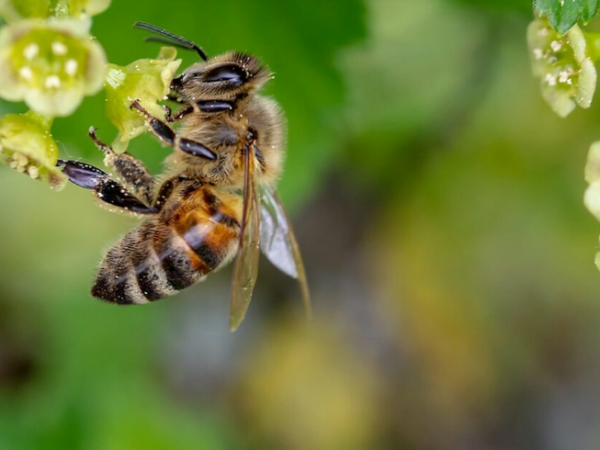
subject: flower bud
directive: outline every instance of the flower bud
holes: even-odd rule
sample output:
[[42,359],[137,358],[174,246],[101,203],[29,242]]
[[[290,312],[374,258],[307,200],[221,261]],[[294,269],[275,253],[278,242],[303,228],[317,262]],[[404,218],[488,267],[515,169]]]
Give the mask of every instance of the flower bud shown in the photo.
[[58,148],[50,132],[52,120],[31,111],[25,114],[8,114],[0,118],[0,159],[12,168],[28,175],[34,179],[38,179],[50,184],[52,188],[58,190],[63,188],[67,180],[66,176],[56,168],[58,153]]
[[107,9],[112,0],[6,0],[0,0],[0,15],[4,17],[8,23],[12,23],[26,19],[46,19],[52,17],[70,17],[79,18],[92,16],[100,13]]

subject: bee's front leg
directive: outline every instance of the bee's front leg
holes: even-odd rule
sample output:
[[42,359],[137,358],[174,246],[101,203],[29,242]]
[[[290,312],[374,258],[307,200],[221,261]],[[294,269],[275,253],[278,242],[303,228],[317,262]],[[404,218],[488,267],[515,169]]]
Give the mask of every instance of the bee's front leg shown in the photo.
[[186,153],[212,161],[217,159],[217,154],[201,143],[188,139],[179,137],[171,127],[159,119],[153,116],[136,100],[131,105],[131,109],[137,110],[146,118],[146,122],[149,129],[161,142],[170,146],[178,149]]
[[189,105],[185,106],[178,110],[174,116],[170,107],[165,105],[164,107],[165,113],[165,119],[167,123],[175,123],[180,121],[186,116],[190,114],[194,111],[193,107]]
[[160,210],[155,206],[149,206],[133,195],[108,175],[98,168],[76,161],[70,161],[59,160],[57,164],[68,177],[71,182],[83,188],[93,190],[96,197],[106,203],[133,213],[142,214],[156,214]]
[[133,195],[147,204],[152,203],[152,195],[154,186],[154,182],[151,174],[142,162],[131,155],[127,153],[118,154],[114,152],[112,148],[101,141],[97,136],[94,127],[89,128],[89,135],[99,149],[103,151],[105,155],[104,163],[116,173],[118,178],[122,181],[128,191],[132,193]]
[[174,116],[172,110],[169,106],[163,106],[165,113],[165,119],[167,123],[174,123],[178,122],[190,114],[192,114],[196,109],[204,113],[219,113],[233,110],[235,105],[234,102],[228,101],[210,100],[196,102],[193,106],[186,103],[179,109]]

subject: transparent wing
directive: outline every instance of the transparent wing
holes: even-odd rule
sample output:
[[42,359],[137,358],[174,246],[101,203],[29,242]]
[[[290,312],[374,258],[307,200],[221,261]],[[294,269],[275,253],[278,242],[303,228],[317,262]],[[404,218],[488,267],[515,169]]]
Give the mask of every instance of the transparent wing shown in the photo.
[[311,311],[310,295],[303,263],[298,245],[290,223],[288,219],[281,201],[275,191],[270,188],[263,188],[261,194],[260,248],[273,265],[289,276],[298,280],[301,290],[306,311],[310,317]]
[[234,264],[232,286],[232,294],[230,310],[230,331],[235,331],[243,320],[246,314],[251,299],[258,273],[260,234],[260,221],[258,199],[256,188],[254,169],[254,149],[249,144],[244,150],[244,182],[242,218],[239,241],[239,246]]
[[268,187],[261,190],[261,199],[260,248],[264,255],[280,270],[289,276],[296,279],[298,278],[298,269],[296,264],[292,242],[289,238],[290,228],[281,203],[276,199],[274,191]]

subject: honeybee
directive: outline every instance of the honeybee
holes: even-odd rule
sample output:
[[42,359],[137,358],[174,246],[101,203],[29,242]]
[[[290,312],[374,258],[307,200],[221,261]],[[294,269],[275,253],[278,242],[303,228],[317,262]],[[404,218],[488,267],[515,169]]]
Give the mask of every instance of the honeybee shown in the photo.
[[[169,98],[182,105],[175,114],[165,106],[165,118],[153,117],[136,99],[130,107],[143,116],[150,132],[161,142],[174,150],[166,160],[167,171],[160,177],[154,178],[141,161],[127,153],[117,154],[110,147],[99,140],[93,127],[89,131],[90,137],[105,154],[104,162],[116,174],[115,179],[99,169],[77,161],[59,161],[58,165],[74,184],[92,191],[96,198],[116,209],[147,217],[141,225],[126,235],[105,255],[91,291],[94,297],[119,304],[143,304],[170,296],[204,279],[207,275],[220,269],[234,259],[230,316],[230,328],[235,331],[244,318],[251,299],[258,272],[259,248],[279,270],[299,281],[305,306],[310,314],[309,291],[301,255],[291,226],[275,189],[276,181],[281,174],[285,147],[285,124],[282,110],[275,101],[258,93],[273,74],[254,56],[233,51],[210,59],[201,47],[182,37],[146,23],[138,22],[134,26],[157,34],[146,39],[196,51],[201,59],[172,81]],[[176,132],[171,125],[178,122],[180,126]]]

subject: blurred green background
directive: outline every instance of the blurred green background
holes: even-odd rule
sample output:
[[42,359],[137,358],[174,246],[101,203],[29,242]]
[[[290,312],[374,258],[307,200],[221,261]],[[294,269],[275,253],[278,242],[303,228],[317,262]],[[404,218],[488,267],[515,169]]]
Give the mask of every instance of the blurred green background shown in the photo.
[[[143,43],[144,33],[130,27],[137,20],[154,23],[197,41],[212,55],[234,48],[259,55],[277,74],[266,91],[282,103],[289,120],[288,158],[280,189],[295,224],[314,296],[315,321],[306,327],[296,285],[263,260],[255,297],[246,320],[236,334],[228,333],[229,269],[171,299],[144,307],[120,308],[94,300],[88,294],[101,253],[137,222],[100,209],[87,192],[72,185],[59,194],[5,167],[0,167],[0,440],[1,450],[76,449],[291,449],[505,450],[510,449],[588,450],[600,448],[600,275],[593,263],[600,227],[582,205],[583,169],[589,144],[600,137],[600,104],[561,121],[543,102],[530,70],[524,33],[532,15],[529,0],[378,0],[144,1],[113,0],[112,8],[94,19],[93,30],[114,64],[157,55],[158,47]],[[101,156],[85,135],[92,123],[107,142],[116,134],[103,114],[104,94],[88,99],[73,117],[56,121],[54,131],[62,156],[101,165]],[[134,141],[130,150],[157,172],[168,151],[147,135]],[[23,109],[2,102],[1,112]],[[185,66],[194,62],[193,54],[182,54]]]

